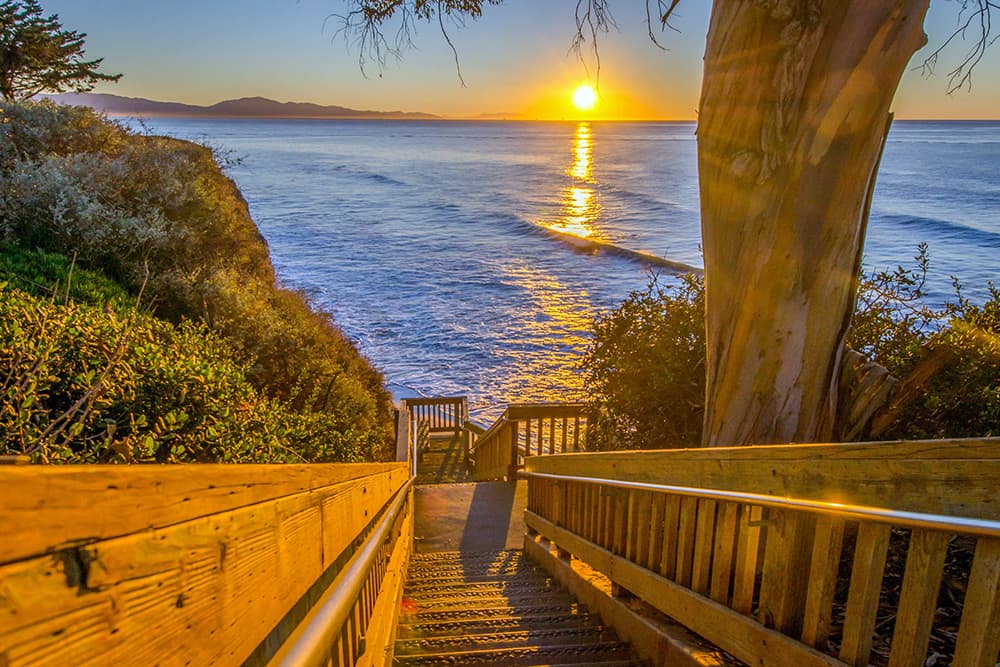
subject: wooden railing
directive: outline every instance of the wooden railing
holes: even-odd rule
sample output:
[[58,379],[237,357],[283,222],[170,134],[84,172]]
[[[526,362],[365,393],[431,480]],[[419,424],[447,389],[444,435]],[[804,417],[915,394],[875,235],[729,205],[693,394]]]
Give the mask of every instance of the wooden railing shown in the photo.
[[[952,665],[993,667],[1000,645],[1000,438],[974,440],[674,450],[528,458],[524,475],[529,478],[526,549],[551,542],[560,558],[578,558],[610,578],[619,595],[633,594],[745,662],[756,665],[869,665],[875,638],[888,643],[878,647],[892,665],[924,666],[943,579],[950,594],[963,597],[960,623],[954,641]],[[896,579],[884,575],[889,553]]]
[[[270,662],[305,618],[310,628],[320,611],[309,611],[319,599],[325,607],[333,589],[339,612],[323,626],[327,643],[314,644],[309,655],[331,654],[333,664],[385,664],[412,539],[412,505],[408,494],[409,468],[406,462],[383,464],[301,465],[0,466],[0,504],[4,509],[0,543],[0,665],[136,664],[264,664]],[[390,521],[389,510],[399,505]]]
[[465,429],[468,436],[468,459],[477,480],[504,479],[513,480],[517,470],[521,468],[526,456],[580,451],[583,447],[587,421],[585,403],[538,403],[534,404],[511,404],[492,426],[485,430],[473,424],[467,424]]
[[444,397],[404,399],[404,403],[408,409],[411,424],[426,423],[431,433],[453,432],[457,434],[468,419],[468,405],[466,396],[458,397]]

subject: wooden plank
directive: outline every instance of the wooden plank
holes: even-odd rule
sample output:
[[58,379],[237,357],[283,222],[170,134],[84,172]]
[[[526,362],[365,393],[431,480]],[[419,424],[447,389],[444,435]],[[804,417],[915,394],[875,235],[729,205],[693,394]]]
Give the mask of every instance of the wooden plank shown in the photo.
[[624,555],[625,551],[625,544],[627,537],[627,527],[626,523],[628,510],[628,492],[621,489],[613,489],[614,510],[611,523],[613,551],[617,554]]
[[690,587],[693,567],[694,549],[697,521],[697,510],[699,499],[691,497],[680,497],[680,515],[677,539],[676,571],[673,580],[682,586]]
[[672,580],[676,577],[677,551],[679,537],[680,505],[680,497],[675,495],[667,495],[666,501],[663,539],[659,571],[661,575]]
[[525,513],[526,524],[546,537],[562,542],[576,556],[623,587],[632,592],[657,609],[748,664],[775,667],[844,667],[840,662],[775,631],[764,627],[752,619],[741,615],[709,599],[695,593],[575,535],[568,533],[537,515]]
[[691,589],[702,595],[708,595],[710,582],[711,562],[714,549],[714,544],[716,513],[717,502],[713,500],[703,499],[698,502],[697,522],[693,557]]
[[862,522],[859,527],[853,562],[851,580],[843,632],[843,639],[839,655],[841,660],[849,665],[860,667],[868,665],[874,631],[877,610],[891,529],[885,525]]
[[720,503],[716,528],[710,591],[710,597],[714,600],[725,605],[729,603],[729,593],[735,556],[738,530],[737,522],[739,505],[733,503]]
[[652,494],[649,492],[640,492],[637,495],[636,513],[637,511],[635,542],[636,540],[635,554],[631,560],[647,568],[648,554],[649,550],[652,504]]
[[938,597],[949,537],[948,533],[914,529],[912,533],[906,557],[905,571],[893,635],[889,666],[894,667],[921,667],[925,664],[930,634]]
[[0,466],[0,505],[3,509],[4,537],[0,542],[0,564],[43,554],[53,550],[167,526],[197,518],[299,493],[348,480],[391,471],[401,480],[407,475],[405,462],[370,464],[272,465],[156,465]]
[[653,493],[650,509],[650,523],[649,550],[645,562],[646,567],[653,570],[658,570],[661,561],[663,544],[663,535],[665,519],[666,495],[661,493]]
[[0,568],[4,594],[0,597],[0,654],[7,664],[72,664],[98,660],[106,664],[152,664],[188,661],[192,664],[239,663],[247,657],[330,564],[344,551],[407,478],[391,471],[157,529],[144,531],[13,563]]
[[631,489],[627,491],[627,514],[626,523],[627,527],[625,532],[624,539],[625,546],[624,555],[628,560],[634,561],[637,553],[638,523],[638,498],[640,492]]
[[826,645],[832,618],[832,609],[842,551],[844,520],[829,516],[818,516],[808,578],[808,586],[803,618],[802,642],[818,648]]
[[746,615],[750,614],[752,607],[756,576],[758,569],[758,556],[761,533],[760,523],[763,515],[763,509],[758,506],[742,506],[741,511],[737,549],[736,562],[734,568],[733,594],[731,607],[739,613]]
[[990,519],[1000,516],[1000,495],[993,492],[1000,477],[1000,438],[822,445],[784,445],[726,448],[590,453],[538,458],[527,463],[527,471],[544,472],[706,488],[746,491],[780,496],[882,507],[890,497],[894,509]]
[[759,605],[759,617],[762,623],[791,636],[801,636],[804,607],[807,595],[808,575],[816,516],[802,512],[786,511],[769,508],[767,529],[765,535],[765,549]]
[[955,667],[993,667],[1000,652],[1000,538],[981,538],[977,544],[965,599],[962,619],[960,625],[954,660]]

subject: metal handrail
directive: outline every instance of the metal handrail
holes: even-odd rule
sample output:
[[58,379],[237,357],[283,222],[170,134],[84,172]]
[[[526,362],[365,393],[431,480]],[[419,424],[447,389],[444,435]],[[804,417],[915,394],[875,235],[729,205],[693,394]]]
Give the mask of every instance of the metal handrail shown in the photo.
[[366,583],[380,547],[390,534],[393,525],[407,499],[415,478],[411,477],[398,491],[392,503],[360,549],[352,557],[344,569],[324,592],[312,610],[273,657],[269,665],[288,667],[329,665],[330,650],[349,617]]
[[913,512],[866,506],[783,497],[754,493],[669,485],[662,484],[524,471],[518,471],[520,477],[603,485],[635,490],[665,492],[677,495],[705,498],[785,509],[798,510],[836,515],[842,518],[871,521],[905,527],[951,531],[988,537],[1000,537],[1000,521]]

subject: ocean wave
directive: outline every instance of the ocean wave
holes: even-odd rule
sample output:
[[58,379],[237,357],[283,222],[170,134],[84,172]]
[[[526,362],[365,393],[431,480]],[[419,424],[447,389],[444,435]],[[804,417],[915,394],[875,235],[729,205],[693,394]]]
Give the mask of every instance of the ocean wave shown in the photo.
[[383,174],[341,164],[328,168],[328,171],[340,173],[362,180],[366,180],[382,184],[408,188],[409,184]]
[[[995,232],[976,227],[966,225],[959,222],[935,218],[896,214],[872,214],[872,221],[876,224],[887,224],[905,228],[918,230],[918,233],[935,238],[955,240],[960,240],[963,244],[996,248],[1000,248],[1000,231]],[[915,241],[927,240],[920,236],[916,236]]]
[[703,269],[686,263],[621,246],[609,240],[581,236],[560,230],[511,214],[494,214],[494,218],[507,224],[510,228],[523,234],[552,239],[581,254],[617,256],[653,268],[664,269],[673,273],[702,273]]

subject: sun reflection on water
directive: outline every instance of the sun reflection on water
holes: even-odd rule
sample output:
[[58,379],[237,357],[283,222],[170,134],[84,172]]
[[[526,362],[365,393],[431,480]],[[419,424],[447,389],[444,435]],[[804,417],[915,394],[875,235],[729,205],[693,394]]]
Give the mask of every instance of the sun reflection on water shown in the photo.
[[595,183],[593,176],[593,141],[590,124],[582,121],[577,127],[574,135],[572,147],[574,162],[565,172],[577,182],[563,190],[561,195],[562,213],[558,220],[542,223],[552,230],[582,238],[589,238],[598,236],[595,224],[599,217],[601,210],[595,191],[591,186]]
[[592,182],[592,147],[593,149],[591,130],[589,124],[581,122],[577,127],[573,144],[573,151],[575,156],[575,160],[573,164],[568,170],[569,175],[581,181]]

